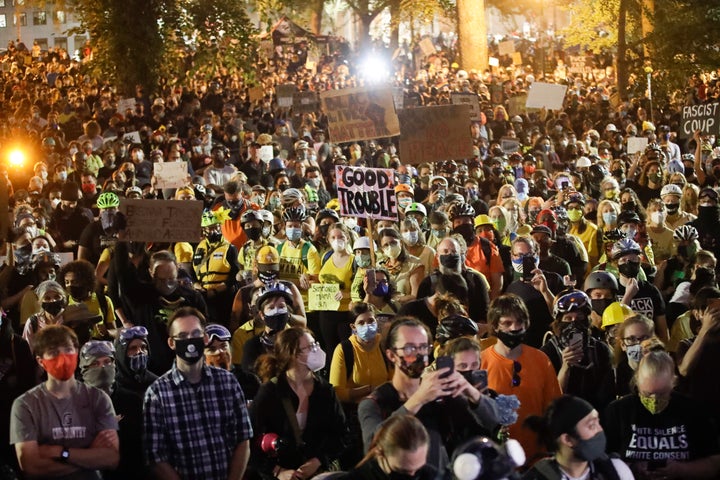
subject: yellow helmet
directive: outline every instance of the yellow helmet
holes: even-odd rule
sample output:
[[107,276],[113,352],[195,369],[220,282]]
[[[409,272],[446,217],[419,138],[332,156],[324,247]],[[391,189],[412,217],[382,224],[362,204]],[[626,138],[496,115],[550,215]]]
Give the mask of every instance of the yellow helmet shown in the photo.
[[340,211],[340,206],[339,201],[337,198],[333,198],[328,202],[327,203],[325,208],[331,209],[336,211]]
[[619,302],[614,302],[607,307],[603,313],[601,327],[604,331],[607,327],[620,324],[626,319],[634,314],[633,310],[628,306]]

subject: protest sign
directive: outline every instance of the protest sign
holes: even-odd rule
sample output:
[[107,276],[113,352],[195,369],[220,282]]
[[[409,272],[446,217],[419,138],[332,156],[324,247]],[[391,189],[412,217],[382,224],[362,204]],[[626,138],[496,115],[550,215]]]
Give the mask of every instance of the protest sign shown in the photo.
[[265,145],[260,147],[258,155],[261,161],[263,161],[266,163],[270,162],[273,158],[274,157],[273,152],[274,154],[272,145]]
[[648,144],[648,137],[628,137],[627,142],[627,153],[631,155],[638,152],[644,152],[644,151]]
[[175,188],[181,188],[187,184],[189,175],[187,164],[183,161],[175,162],[161,162],[153,164],[154,170],[154,174],[156,181],[155,187],[158,189]]
[[135,107],[136,100],[133,98],[125,98],[118,100],[117,107],[117,112],[121,114],[121,115],[125,115],[128,110],[134,111]]
[[312,113],[319,109],[318,97],[316,92],[295,92],[293,95],[293,101],[292,105],[294,113]]
[[512,55],[515,51],[515,45],[513,40],[509,40],[501,42],[498,45],[500,55]]
[[264,95],[264,91],[263,87],[257,86],[253,87],[251,87],[248,92],[249,99],[251,103],[254,103],[262,99]]
[[290,108],[293,104],[293,96],[296,88],[294,84],[285,84],[283,85],[278,85],[276,88],[277,102],[278,106],[284,108]]
[[140,134],[137,130],[132,132],[126,133],[123,138],[124,140],[126,139],[132,142],[132,143],[139,144],[141,143],[141,139]]
[[390,169],[380,169],[337,165],[336,170],[336,184],[340,206],[341,216],[364,218],[369,218],[377,220],[398,220],[397,207],[394,189],[395,185],[394,171]]
[[400,109],[404,108],[404,91],[403,87],[393,87],[392,92],[394,105],[396,110],[400,110]]
[[563,102],[567,89],[566,85],[553,84],[538,82],[533,82],[529,88],[526,105],[527,108],[545,108],[549,110],[558,110],[562,109]]
[[454,105],[459,105],[466,104],[470,106],[470,119],[473,121],[480,121],[480,109],[479,98],[477,94],[468,92],[451,92],[451,103]]
[[312,311],[337,311],[340,307],[340,301],[336,300],[335,297],[340,290],[340,285],[336,283],[330,283],[326,284],[320,283],[315,283],[310,285],[310,289],[308,291],[308,309]]
[[371,89],[357,88],[338,90],[332,90],[321,93],[322,108],[327,114],[329,125],[329,135],[331,142],[336,143],[365,140],[394,136],[400,134],[400,126],[393,102],[392,90],[389,88]]
[[489,57],[488,61],[488,65],[492,67],[499,67],[499,59],[495,57]]
[[490,91],[491,103],[495,105],[499,105],[503,104],[504,98],[503,89],[501,85],[495,84],[491,84],[489,89]]
[[445,160],[455,160],[473,157],[473,147],[470,132],[470,107],[466,104],[462,105],[449,105],[422,107],[411,109],[406,109],[398,112],[401,127],[400,146],[400,153],[404,163],[415,164]]
[[586,64],[586,58],[583,56],[569,56],[567,59],[568,71],[574,74],[583,74],[585,70]]
[[521,52],[514,52],[512,55],[513,65],[517,66],[522,64],[523,63],[522,56]]
[[720,123],[718,117],[720,111],[718,102],[713,103],[687,106],[682,107],[682,116],[679,135],[682,138],[692,138],[695,131],[700,130],[702,133],[716,135],[719,133],[719,127]]
[[501,147],[504,153],[508,154],[520,151],[520,143],[517,139],[509,138],[501,138]]
[[419,43],[420,48],[423,56],[429,56],[436,53],[436,49],[432,41],[429,37],[424,37]]
[[201,238],[201,217],[203,209],[203,201],[162,200],[132,200],[122,198],[119,210],[127,217],[126,239],[130,241],[157,242],[199,242]]
[[518,96],[513,96],[508,99],[508,113],[512,118],[512,116],[521,115],[527,111],[525,106],[527,101],[527,95],[520,95]]

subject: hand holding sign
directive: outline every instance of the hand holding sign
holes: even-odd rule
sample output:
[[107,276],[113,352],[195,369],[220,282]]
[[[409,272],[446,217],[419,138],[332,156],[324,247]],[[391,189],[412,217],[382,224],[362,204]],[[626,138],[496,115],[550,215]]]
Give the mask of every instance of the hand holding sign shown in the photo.
[[394,187],[395,186],[393,170],[355,167],[337,165],[336,170],[336,182],[341,213],[342,216],[362,218],[370,218],[378,220],[397,220],[398,216]]
[[315,283],[310,286],[308,293],[308,309],[314,311],[337,311],[340,307],[340,302],[337,298],[338,292],[342,295],[339,284],[335,283],[329,283],[325,284],[319,283]]

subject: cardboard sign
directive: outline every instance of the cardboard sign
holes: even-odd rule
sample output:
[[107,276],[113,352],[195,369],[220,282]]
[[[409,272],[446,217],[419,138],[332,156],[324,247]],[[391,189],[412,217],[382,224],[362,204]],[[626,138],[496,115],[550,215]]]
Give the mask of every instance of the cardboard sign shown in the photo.
[[392,92],[393,98],[393,102],[396,110],[400,110],[400,109],[404,108],[404,91],[403,87],[393,87]]
[[549,110],[558,110],[562,109],[564,99],[567,89],[566,85],[553,84],[538,82],[533,82],[529,88],[526,106],[528,108],[545,108]]
[[495,57],[489,57],[488,61],[488,65],[492,67],[499,67],[499,59]]
[[648,144],[648,137],[628,137],[627,142],[627,153],[631,155],[639,152],[644,152]]
[[156,183],[156,188],[160,189],[173,188],[180,188],[184,186],[188,183],[188,169],[187,165],[184,161],[176,162],[162,162],[153,164]]
[[498,45],[500,55],[512,55],[515,51],[515,45],[513,40],[509,40],[501,42]]
[[432,41],[429,37],[425,37],[419,42],[419,46],[423,55],[427,57],[435,53],[436,53],[436,49]]
[[495,84],[491,84],[489,89],[491,98],[491,103],[495,105],[499,105],[503,104],[504,98],[503,89],[501,85]]
[[470,119],[473,121],[480,121],[480,108],[479,99],[478,95],[473,93],[467,92],[451,92],[451,103],[454,105],[461,105],[466,104],[470,106]]
[[132,132],[126,133],[123,138],[128,140],[135,144],[140,144],[141,142],[140,134],[137,130]]
[[372,90],[361,87],[350,89],[323,91],[320,96],[323,110],[327,113],[329,124],[329,138],[334,143],[367,140],[400,135],[400,127],[393,101],[391,88],[384,88]]
[[123,115],[125,115],[128,109],[134,112],[136,100],[133,98],[124,98],[119,100],[118,101],[117,108],[117,112]]
[[470,130],[470,107],[466,104],[462,105],[449,105],[422,107],[411,109],[406,109],[399,112],[401,129],[400,144],[400,156],[405,164],[416,164],[446,160],[456,160],[473,157],[473,148]]
[[682,110],[682,119],[680,125],[679,137],[684,138],[692,138],[695,131],[699,130],[705,134],[718,135],[720,122],[718,117],[720,110],[718,107],[720,103],[716,102],[714,103],[686,106]]
[[260,160],[265,162],[266,163],[270,162],[273,158],[274,157],[273,146],[271,145],[265,145],[260,147],[258,154]]
[[395,185],[394,170],[346,166],[338,165],[336,169],[336,183],[341,216],[361,218],[369,218],[377,220],[390,220],[394,221],[398,219],[397,204],[394,189]]
[[203,201],[162,200],[133,200],[122,198],[119,210],[126,216],[127,221],[126,236],[128,241],[159,242],[199,242],[201,238],[201,217],[203,209]]
[[260,100],[264,97],[264,91],[263,87],[259,86],[255,86],[255,87],[250,88],[248,92],[248,96],[251,103],[254,103]]
[[294,84],[276,85],[277,102],[279,107],[286,108],[290,108],[293,104],[293,97],[296,88]]
[[319,109],[319,104],[318,97],[316,92],[295,92],[293,95],[293,100],[292,107],[294,113],[313,113]]
[[520,151],[520,143],[517,139],[509,138],[501,138],[501,147],[504,153],[508,154]]
[[310,284],[310,288],[308,291],[308,309],[312,311],[337,311],[340,307],[340,301],[336,300],[335,297],[340,290],[340,285],[336,283],[330,283],[326,284],[318,283]]
[[585,70],[586,64],[586,58],[583,56],[571,56],[567,58],[568,67],[568,71],[575,74],[583,74]]
[[527,95],[520,95],[518,96],[513,96],[508,99],[508,113],[512,118],[512,116],[521,115],[527,111],[526,106],[527,99]]
[[523,63],[522,56],[521,52],[514,52],[512,55],[513,65],[522,65]]

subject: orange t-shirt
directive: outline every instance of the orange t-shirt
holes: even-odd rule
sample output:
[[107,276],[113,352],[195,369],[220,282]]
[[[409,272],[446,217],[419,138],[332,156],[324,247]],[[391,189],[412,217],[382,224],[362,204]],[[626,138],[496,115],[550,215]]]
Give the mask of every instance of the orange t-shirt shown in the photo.
[[[222,234],[226,241],[236,246],[238,250],[242,249],[243,245],[247,242],[248,238],[242,226],[241,221],[242,214],[248,209],[248,203],[244,201],[244,204],[235,220],[229,219],[224,221],[221,226]],[[217,210],[223,206],[222,202],[214,206],[213,211]]]
[[467,249],[466,260],[466,265],[480,272],[490,281],[491,275],[493,273],[504,273],[504,267],[497,246],[493,244],[490,245],[491,249],[491,256],[489,265],[481,246],[481,241],[478,237],[474,243]]
[[512,385],[513,373],[513,361],[504,357],[495,351],[494,346],[484,350],[481,355],[481,369],[488,370],[488,386],[500,394],[517,396],[521,404],[518,410],[518,421],[509,428],[510,437],[519,441],[525,450],[529,466],[537,460],[534,456],[542,452],[538,445],[537,435],[529,429],[522,426],[527,417],[535,415],[542,415],[551,402],[562,394],[555,371],[548,357],[541,351],[523,344],[521,354],[517,361],[521,364],[521,370],[518,374],[520,378],[520,383],[517,387]]

